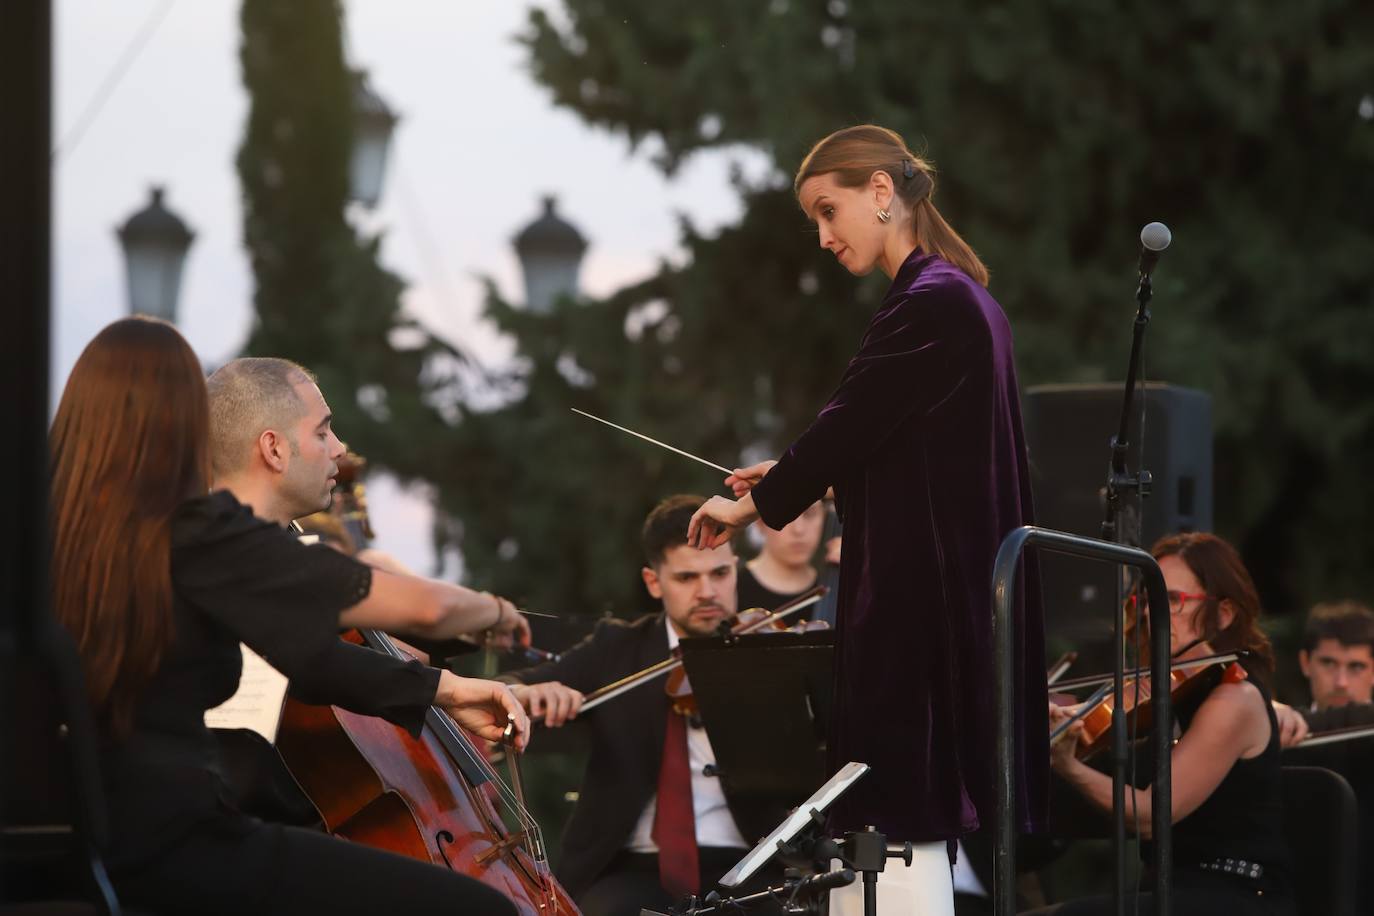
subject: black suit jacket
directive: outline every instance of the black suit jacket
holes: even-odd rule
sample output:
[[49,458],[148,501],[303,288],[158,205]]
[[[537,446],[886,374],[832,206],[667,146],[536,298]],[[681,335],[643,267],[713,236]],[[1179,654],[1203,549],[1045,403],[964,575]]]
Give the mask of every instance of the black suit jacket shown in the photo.
[[[578,800],[563,838],[558,877],[574,898],[584,893],[628,841],[643,810],[656,793],[666,726],[667,703],[661,678],[620,695],[574,721],[591,730],[591,751]],[[609,618],[599,622],[592,634],[557,660],[501,676],[502,681],[531,684],[556,681],[586,693],[668,658],[668,643],[662,612],[629,622]],[[748,837],[735,802],[727,798],[742,833]]]

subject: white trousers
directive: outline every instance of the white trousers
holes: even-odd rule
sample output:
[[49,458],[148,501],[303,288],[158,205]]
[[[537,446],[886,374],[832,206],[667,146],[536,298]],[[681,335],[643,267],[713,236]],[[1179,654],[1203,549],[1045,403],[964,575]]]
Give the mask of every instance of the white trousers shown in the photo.
[[[946,841],[914,845],[912,863],[909,867],[899,859],[887,859],[884,871],[878,875],[876,890],[878,916],[953,916],[953,889]],[[832,891],[830,895],[830,916],[864,916],[864,893],[861,873],[851,885]],[[834,861],[831,869],[842,867],[842,863]]]

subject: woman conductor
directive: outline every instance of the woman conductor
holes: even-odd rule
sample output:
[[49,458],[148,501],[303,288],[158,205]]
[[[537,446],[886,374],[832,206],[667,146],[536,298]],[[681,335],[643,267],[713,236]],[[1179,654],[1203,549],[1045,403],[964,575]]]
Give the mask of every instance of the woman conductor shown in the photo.
[[[713,498],[693,517],[688,540],[701,548],[716,545],[756,518],[779,530],[833,486],[844,526],[836,650],[836,697],[829,745],[832,768],[855,759],[873,768],[832,810],[832,828],[843,831],[874,825],[891,840],[918,843],[917,865],[903,870],[889,865],[880,882],[879,904],[886,912],[949,913],[952,906],[947,852],[958,837],[992,821],[994,812],[991,578],[995,553],[1008,531],[1031,522],[1031,495],[1008,320],[986,289],[988,270],[934,207],[934,171],[891,130],[867,124],[838,131],[817,143],[797,171],[794,185],[801,207],[818,228],[820,244],[855,276],[880,269],[893,280],[828,404],[779,460],[737,470],[726,481],[739,499]],[[1047,770],[1043,629],[1035,565],[1028,562],[1017,628],[1019,829],[1033,829],[1042,821]]]

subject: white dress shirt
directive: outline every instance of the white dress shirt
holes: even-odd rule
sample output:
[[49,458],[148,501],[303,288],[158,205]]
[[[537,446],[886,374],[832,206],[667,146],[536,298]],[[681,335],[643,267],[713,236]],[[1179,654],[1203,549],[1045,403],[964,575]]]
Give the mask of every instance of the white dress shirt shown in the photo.
[[[704,728],[694,728],[689,725],[687,732],[688,754],[696,829],[697,846],[749,848],[750,844],[745,841],[731,815],[718,777],[704,775],[706,766],[714,766],[715,756]],[[657,798],[656,794],[646,806],[626,846],[630,852],[656,854],[659,850],[652,837]],[[680,639],[665,614],[665,624],[670,652],[676,649]]]

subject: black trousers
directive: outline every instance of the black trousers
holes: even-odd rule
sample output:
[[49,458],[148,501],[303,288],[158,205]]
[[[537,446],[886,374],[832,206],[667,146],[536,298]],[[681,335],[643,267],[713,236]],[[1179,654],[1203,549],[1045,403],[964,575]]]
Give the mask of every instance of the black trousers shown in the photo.
[[[577,901],[585,916],[639,916],[641,907],[666,912],[678,902],[660,885],[657,855],[620,852]],[[728,847],[699,847],[699,870],[701,894],[717,888],[717,881],[743,857],[748,849]],[[731,889],[730,896],[739,896],[760,891],[782,883],[781,870],[771,863],[741,888]],[[764,906],[750,909],[749,913],[764,916],[780,912],[780,908]]]
[[110,876],[122,904],[152,914],[183,913],[266,916],[273,914],[377,914],[409,912],[471,916],[516,916],[516,908],[504,895],[480,882],[435,865],[352,843],[323,833],[261,822],[247,817],[225,818],[203,824],[149,864],[117,870]]

